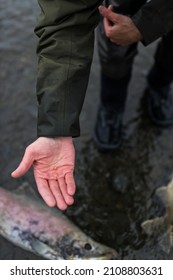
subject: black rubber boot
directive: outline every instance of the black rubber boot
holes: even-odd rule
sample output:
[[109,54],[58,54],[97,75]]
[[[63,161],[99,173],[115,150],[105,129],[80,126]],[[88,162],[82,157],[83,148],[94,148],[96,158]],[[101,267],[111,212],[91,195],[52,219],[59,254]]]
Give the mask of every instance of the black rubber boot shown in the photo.
[[147,95],[148,111],[149,116],[152,121],[157,125],[164,126],[168,126],[173,124],[173,98],[171,90],[172,75],[171,75],[167,72],[161,68],[161,67],[156,61],[150,72],[147,78],[148,80],[148,86],[146,90]]
[[113,151],[119,148],[122,142],[122,123],[125,104],[126,99],[127,95],[127,88],[130,78],[130,73],[127,77],[117,80],[108,77],[102,73],[101,78],[101,103],[99,107],[96,121],[94,137],[98,150],[103,151]]
[[170,86],[166,86],[156,90],[150,86],[148,86],[147,90],[146,88],[147,98],[148,112],[149,116],[153,123],[155,123],[157,125],[164,126],[168,126],[173,124],[173,103],[172,94]]
[[95,129],[95,133],[94,137],[98,150],[103,151],[111,151],[115,150],[119,148],[122,142],[122,120],[123,114],[114,110],[106,108],[102,105],[100,105],[98,112],[96,124]]

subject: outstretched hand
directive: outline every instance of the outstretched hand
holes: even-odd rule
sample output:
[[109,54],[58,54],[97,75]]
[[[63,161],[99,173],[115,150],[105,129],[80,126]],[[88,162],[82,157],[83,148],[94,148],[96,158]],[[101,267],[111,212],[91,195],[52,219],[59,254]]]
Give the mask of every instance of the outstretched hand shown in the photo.
[[112,11],[113,6],[111,5],[107,8],[103,7],[105,6],[100,6],[99,9],[100,14],[103,16],[103,22],[106,36],[110,39],[111,42],[120,45],[126,45],[138,42],[142,40],[142,35],[129,16],[118,14]]
[[57,205],[58,209],[65,210],[68,205],[72,205],[74,201],[73,195],[74,196],[76,188],[74,179],[73,175],[75,160],[75,151],[72,139],[71,137],[60,137],[54,138],[40,137],[34,142],[26,148],[24,156],[20,164],[16,170],[12,173],[12,177],[17,178],[24,175],[29,169],[33,164],[34,174],[35,180],[40,194],[48,206],[53,207]]

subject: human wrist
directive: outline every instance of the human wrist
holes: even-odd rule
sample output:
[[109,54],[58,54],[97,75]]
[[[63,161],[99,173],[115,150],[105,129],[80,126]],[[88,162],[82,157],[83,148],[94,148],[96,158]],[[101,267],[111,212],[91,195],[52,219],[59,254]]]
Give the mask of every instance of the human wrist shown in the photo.
[[56,137],[50,136],[51,137],[45,136],[41,136],[37,138],[41,140],[39,141],[43,141],[56,142],[63,142],[61,141],[71,143],[73,142],[73,138],[70,136],[54,136]]

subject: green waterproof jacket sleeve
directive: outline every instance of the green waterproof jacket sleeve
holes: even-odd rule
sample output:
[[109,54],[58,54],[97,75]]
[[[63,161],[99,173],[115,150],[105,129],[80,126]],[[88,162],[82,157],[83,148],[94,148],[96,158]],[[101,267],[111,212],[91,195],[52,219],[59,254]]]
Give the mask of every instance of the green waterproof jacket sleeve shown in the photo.
[[80,135],[79,122],[79,116],[83,103],[88,81],[93,52],[94,33],[94,29],[99,19],[98,7],[101,1],[95,0],[38,0],[41,9],[41,13],[37,20],[35,32],[39,39],[37,51],[38,57],[37,97],[38,101],[38,136],[46,136],[50,137],[61,136],[69,136],[76,137]]
[[132,18],[132,19],[134,23],[140,31],[143,37],[143,45],[147,45],[151,43],[165,34],[172,30],[173,30],[173,0],[148,0],[139,10]]

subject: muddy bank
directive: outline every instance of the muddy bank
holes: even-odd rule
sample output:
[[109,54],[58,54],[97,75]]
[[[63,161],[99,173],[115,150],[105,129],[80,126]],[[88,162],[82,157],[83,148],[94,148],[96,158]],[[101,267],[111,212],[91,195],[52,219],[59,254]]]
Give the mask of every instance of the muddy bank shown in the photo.
[[[118,152],[109,154],[102,154],[98,153],[93,141],[93,131],[99,99],[99,63],[97,53],[97,46],[95,46],[95,54],[90,79],[83,111],[81,115],[81,137],[74,140],[77,154],[75,175],[77,184],[76,202],[65,214],[84,231],[96,240],[114,248],[119,252],[122,258],[131,259],[173,259],[173,249],[169,255],[164,254],[158,245],[153,240],[146,237],[142,232],[140,224],[144,219],[160,215],[163,209],[154,198],[154,190],[168,182],[173,172],[173,150],[172,146],[173,128],[161,129],[154,126],[148,118],[145,107],[145,97],[144,93],[146,85],[145,77],[149,68],[153,61],[153,53],[155,49],[155,43],[145,49],[141,44],[134,64],[133,75],[129,88],[129,92],[124,119],[124,144]],[[35,18],[39,11],[36,0],[14,0],[1,0],[0,7],[0,64],[1,68],[0,75],[0,127],[1,131],[0,144],[0,160],[1,186],[12,190],[26,180],[36,188],[33,176],[31,171],[18,180],[13,180],[10,176],[11,171],[17,166],[23,154],[24,148],[36,138],[36,124],[37,106],[35,94],[36,74],[36,61],[35,50],[37,39],[33,33]],[[37,259],[38,257],[23,251],[0,237],[0,259]]]

